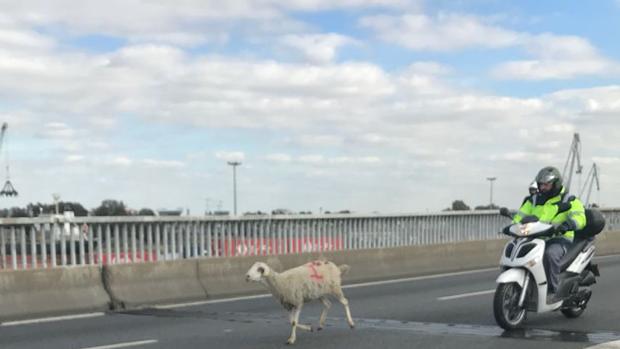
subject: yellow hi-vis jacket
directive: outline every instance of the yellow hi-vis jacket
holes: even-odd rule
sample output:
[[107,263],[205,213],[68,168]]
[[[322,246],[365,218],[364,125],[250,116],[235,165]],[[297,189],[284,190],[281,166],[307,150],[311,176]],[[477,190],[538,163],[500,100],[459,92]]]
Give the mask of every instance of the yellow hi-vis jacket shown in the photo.
[[[518,223],[526,216],[536,216],[541,222],[558,225],[569,219],[573,221],[578,230],[583,229],[586,224],[585,210],[582,202],[578,199],[574,197],[566,197],[565,189],[562,188],[560,194],[550,198],[545,201],[540,195],[533,195],[526,199],[513,219],[513,223]],[[574,231],[567,231],[562,236],[573,242],[574,235]]]

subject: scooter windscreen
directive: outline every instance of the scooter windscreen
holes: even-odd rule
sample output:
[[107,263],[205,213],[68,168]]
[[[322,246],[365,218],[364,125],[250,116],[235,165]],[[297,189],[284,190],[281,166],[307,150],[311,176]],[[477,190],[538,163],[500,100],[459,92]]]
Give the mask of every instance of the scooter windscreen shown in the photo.
[[537,222],[530,222],[523,224],[514,224],[510,226],[509,230],[514,236],[521,237],[528,237],[540,235],[543,235],[549,232],[553,227],[553,225],[536,221]]

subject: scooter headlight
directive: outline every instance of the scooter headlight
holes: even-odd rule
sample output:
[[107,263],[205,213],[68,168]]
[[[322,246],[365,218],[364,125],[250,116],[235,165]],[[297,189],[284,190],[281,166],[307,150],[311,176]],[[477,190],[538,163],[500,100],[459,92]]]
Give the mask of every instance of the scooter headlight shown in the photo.
[[532,227],[532,223],[527,223],[520,226],[520,234],[524,236],[530,235],[529,234],[530,232]]

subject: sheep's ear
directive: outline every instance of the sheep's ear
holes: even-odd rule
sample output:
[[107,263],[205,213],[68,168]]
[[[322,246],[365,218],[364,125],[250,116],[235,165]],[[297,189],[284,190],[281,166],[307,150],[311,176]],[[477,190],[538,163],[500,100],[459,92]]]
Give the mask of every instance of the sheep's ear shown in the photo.
[[264,274],[265,270],[263,267],[259,267],[258,269],[257,267],[257,270],[261,275]]

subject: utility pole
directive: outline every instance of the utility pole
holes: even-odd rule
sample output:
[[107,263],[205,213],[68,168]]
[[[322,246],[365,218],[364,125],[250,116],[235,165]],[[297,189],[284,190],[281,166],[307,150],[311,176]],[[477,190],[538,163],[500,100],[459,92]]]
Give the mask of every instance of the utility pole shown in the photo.
[[233,170],[233,190],[234,216],[237,216],[237,197],[236,178],[236,167],[242,164],[238,161],[230,161],[229,160],[228,165],[232,166]]
[[496,177],[488,177],[486,178],[490,183],[490,209],[493,205],[493,182],[498,178]]

